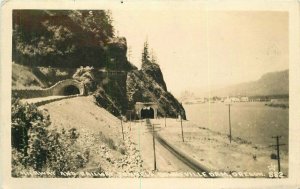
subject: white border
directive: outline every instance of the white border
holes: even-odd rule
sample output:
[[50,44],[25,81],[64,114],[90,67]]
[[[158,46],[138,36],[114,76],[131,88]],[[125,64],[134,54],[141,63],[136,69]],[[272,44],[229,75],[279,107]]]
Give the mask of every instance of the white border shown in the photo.
[[[128,188],[132,189],[137,188],[170,188],[174,189],[191,188],[292,188],[300,188],[299,174],[300,168],[300,131],[299,127],[300,109],[300,80],[299,37],[300,33],[299,28],[299,12],[300,6],[297,0],[281,0],[224,1],[217,0],[207,1],[131,1],[123,0],[123,4],[119,1],[73,1],[51,0],[41,2],[36,0],[34,1],[9,1],[3,4],[1,8],[1,41],[0,94],[0,115],[1,163],[0,188],[29,188],[31,189],[44,187],[55,188],[67,188],[71,187],[78,188]],[[254,10],[283,11],[289,12],[289,69],[290,78],[289,83],[290,87],[289,130],[289,142],[290,146],[289,155],[289,178],[285,179],[202,179],[188,178],[182,179],[167,178],[123,179],[95,179],[91,178],[87,179],[42,179],[10,178],[11,169],[10,158],[11,158],[10,137],[11,78],[11,64],[12,34],[11,30],[12,26],[12,9],[113,9],[117,10],[124,9],[158,9],[163,11],[165,9],[188,9],[211,10]]]

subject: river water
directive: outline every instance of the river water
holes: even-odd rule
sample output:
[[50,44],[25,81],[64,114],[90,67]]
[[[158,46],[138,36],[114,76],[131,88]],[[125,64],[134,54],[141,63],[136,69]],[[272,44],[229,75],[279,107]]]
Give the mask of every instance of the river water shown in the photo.
[[[232,137],[239,137],[256,145],[267,147],[267,146],[276,144],[275,139],[271,136],[281,135],[280,142],[287,145],[281,147],[282,151],[288,152],[289,117],[289,109],[285,109],[266,106],[264,102],[247,102],[243,103],[235,103],[230,106],[231,116]],[[184,106],[187,115],[187,119],[195,123],[199,126],[208,128],[212,130],[227,134],[229,133],[229,110],[228,106],[222,103],[206,103],[202,104],[185,104]]]

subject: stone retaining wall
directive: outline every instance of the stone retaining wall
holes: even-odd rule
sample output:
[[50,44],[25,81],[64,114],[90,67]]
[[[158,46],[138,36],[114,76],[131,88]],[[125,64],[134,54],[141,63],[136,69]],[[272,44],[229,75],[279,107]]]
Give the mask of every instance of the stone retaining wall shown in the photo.
[[63,95],[64,89],[66,87],[72,85],[78,88],[80,92],[79,95],[85,95],[85,90],[84,85],[80,82],[76,80],[72,79],[66,79],[68,80],[63,80],[58,82],[54,85],[48,88],[44,89],[13,89],[12,91],[12,95],[13,95],[20,98],[33,98],[42,97],[59,95]]

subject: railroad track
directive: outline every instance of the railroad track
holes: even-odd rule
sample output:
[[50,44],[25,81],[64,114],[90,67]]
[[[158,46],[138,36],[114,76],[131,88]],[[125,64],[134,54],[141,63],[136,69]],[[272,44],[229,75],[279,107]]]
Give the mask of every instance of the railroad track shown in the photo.
[[[149,132],[154,135],[155,139],[166,149],[172,154],[179,160],[186,165],[196,172],[199,173],[206,172],[207,174],[209,171],[209,170],[203,166],[201,165],[195,160],[189,157],[178,149],[177,149],[171,145],[171,144],[161,137],[158,133],[154,132],[154,133],[152,131],[152,125],[149,119],[146,119],[146,125],[148,130],[152,132]],[[209,176],[209,174],[208,173],[207,175],[208,178],[213,178]],[[214,178],[216,178],[215,176]]]

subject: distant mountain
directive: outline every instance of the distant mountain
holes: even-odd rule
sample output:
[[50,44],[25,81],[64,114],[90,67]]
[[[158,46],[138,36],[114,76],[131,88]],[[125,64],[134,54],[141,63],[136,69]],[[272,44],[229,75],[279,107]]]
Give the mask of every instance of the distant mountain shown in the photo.
[[272,72],[264,74],[260,79],[256,81],[246,82],[225,87],[215,88],[210,91],[202,89],[200,90],[193,90],[183,91],[180,96],[180,101],[189,101],[194,99],[197,97],[220,96],[224,97],[229,96],[262,96],[285,95],[289,95],[289,70],[283,70],[285,71]]
[[196,97],[194,93],[187,90],[183,91],[180,95],[179,100],[182,102],[186,102],[190,100],[197,98]]
[[283,70],[285,71],[272,72],[264,74],[259,80],[255,81],[242,83],[214,90],[211,91],[211,96],[232,96],[241,95],[250,96],[254,96],[281,95],[288,95],[289,93],[289,70]]

